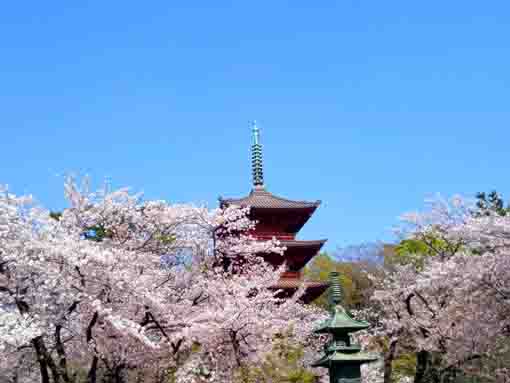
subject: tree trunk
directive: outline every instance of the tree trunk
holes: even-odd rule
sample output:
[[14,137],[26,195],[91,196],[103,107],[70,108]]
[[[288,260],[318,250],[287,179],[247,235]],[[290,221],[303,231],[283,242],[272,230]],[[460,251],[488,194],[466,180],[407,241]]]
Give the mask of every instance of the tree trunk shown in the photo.
[[438,367],[442,358],[436,354],[436,359],[431,352],[422,350],[417,353],[417,363],[415,376],[414,383],[440,383],[441,381]]
[[36,354],[40,372],[41,378],[41,383],[50,383],[49,373],[48,368],[46,361],[44,357],[36,346],[34,341],[32,341]]
[[396,349],[398,341],[393,339],[390,343],[388,352],[386,354],[384,360],[384,383],[392,383],[392,363],[395,357]]
[[455,382],[457,378],[457,374],[458,370],[455,368],[452,369],[447,371],[441,376],[441,382],[446,383],[453,383]]
[[114,377],[114,383],[124,383],[125,374],[126,370],[124,367],[125,366],[121,364],[121,365],[116,366],[114,370],[114,374],[113,379]]
[[96,383],[97,377],[98,357],[95,355],[94,354],[89,371],[87,377],[87,383]]
[[[97,373],[98,363],[99,359],[95,351],[97,351],[94,345],[94,355],[87,376],[87,383],[96,383],[97,377]],[[86,331],[86,337],[87,343],[91,343],[93,338],[93,334],[92,332],[94,327],[97,322],[98,318],[98,312],[95,312],[88,325]]]
[[414,383],[425,383],[425,379],[428,367],[430,356],[429,352],[427,351],[422,351],[424,350],[417,352],[417,363],[415,376],[414,381]]
[[41,383],[50,383],[50,380],[48,370],[50,370],[52,374],[54,383],[61,383],[60,374],[57,366],[53,360],[46,347],[43,339],[40,335],[32,340],[32,344],[35,350],[39,364],[41,375]]
[[69,374],[68,375],[67,360],[64,345],[61,338],[61,334],[62,326],[58,324],[55,329],[55,339],[56,343],[55,346],[59,360],[60,373],[61,373],[63,380],[67,383],[71,383],[71,380]]

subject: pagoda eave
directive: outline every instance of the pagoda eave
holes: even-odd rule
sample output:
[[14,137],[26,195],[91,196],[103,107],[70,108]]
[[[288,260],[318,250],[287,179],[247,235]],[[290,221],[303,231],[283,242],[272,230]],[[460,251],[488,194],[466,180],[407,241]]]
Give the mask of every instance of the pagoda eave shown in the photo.
[[282,290],[284,293],[284,295],[290,296],[294,294],[298,289],[304,285],[305,290],[303,294],[300,299],[304,303],[306,304],[311,302],[320,296],[329,286],[329,282],[315,281],[303,281],[295,278],[289,279],[282,278],[278,281],[276,285],[270,287],[270,289],[275,290]]
[[284,253],[285,259],[289,266],[289,268],[295,270],[300,269],[306,265],[314,256],[318,254],[320,250],[326,242],[328,240],[324,239],[322,240],[311,240],[307,241],[289,240],[280,241],[281,246],[287,247]]
[[303,267],[318,253],[327,240],[322,240],[312,241],[282,240],[279,244],[287,249],[284,252],[283,256],[271,253],[262,253],[258,254],[275,266],[280,266],[284,261],[288,264],[290,269],[295,270],[301,269]]
[[288,249],[298,249],[311,250],[309,251],[316,250],[320,250],[320,249],[327,241],[327,239],[323,239],[319,240],[284,240],[280,241],[281,245],[285,246]]
[[306,304],[312,302],[323,294],[327,289],[329,285],[325,285],[315,286],[308,288],[303,296],[302,298],[301,296],[301,301]]
[[248,196],[240,198],[228,198],[224,199],[220,196],[219,201],[221,207],[233,205],[243,207],[250,207],[253,209],[266,209],[271,210],[275,209],[298,210],[305,210],[310,209],[312,214],[321,203],[320,200],[313,201],[293,200],[277,196],[269,192],[264,188],[260,187],[256,187],[250,191]]

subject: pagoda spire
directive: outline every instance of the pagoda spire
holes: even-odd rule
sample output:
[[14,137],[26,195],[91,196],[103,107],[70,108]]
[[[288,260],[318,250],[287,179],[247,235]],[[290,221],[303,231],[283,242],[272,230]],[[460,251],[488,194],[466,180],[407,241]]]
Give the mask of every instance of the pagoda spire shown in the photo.
[[262,147],[260,143],[260,131],[255,121],[252,122],[253,143],[251,147],[252,163],[252,170],[253,186],[256,188],[264,188],[263,170]]

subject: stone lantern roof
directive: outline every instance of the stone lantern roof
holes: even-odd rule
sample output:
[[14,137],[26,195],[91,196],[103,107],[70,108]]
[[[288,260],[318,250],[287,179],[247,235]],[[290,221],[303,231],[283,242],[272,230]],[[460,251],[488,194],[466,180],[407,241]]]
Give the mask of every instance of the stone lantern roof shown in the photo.
[[350,333],[366,329],[371,326],[366,322],[362,321],[358,321],[352,318],[342,306],[335,306],[332,312],[332,316],[320,324],[313,332],[319,334],[335,333],[339,333],[343,332]]

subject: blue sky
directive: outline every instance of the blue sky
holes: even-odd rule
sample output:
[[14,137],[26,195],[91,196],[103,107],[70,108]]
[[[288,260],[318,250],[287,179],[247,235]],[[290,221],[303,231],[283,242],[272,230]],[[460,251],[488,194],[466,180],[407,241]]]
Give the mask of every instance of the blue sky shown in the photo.
[[98,184],[108,176],[116,186],[128,186],[145,192],[146,197],[178,202],[191,201],[216,206],[218,196],[240,196],[250,190],[250,120],[257,119],[262,130],[266,183],[270,191],[293,199],[321,199],[324,203],[301,233],[301,239],[329,238],[328,249],[366,241],[392,240],[391,228],[403,212],[422,208],[424,199],[434,193],[473,195],[476,191],[496,189],[510,198],[508,173],[510,61],[509,2],[432,1],[424,2],[394,1],[262,1],[252,2],[94,1],[6,2],[0,11],[0,151],[3,161],[0,171],[0,183],[7,183],[15,193],[31,193],[52,210],[64,207],[62,172],[89,173]]

